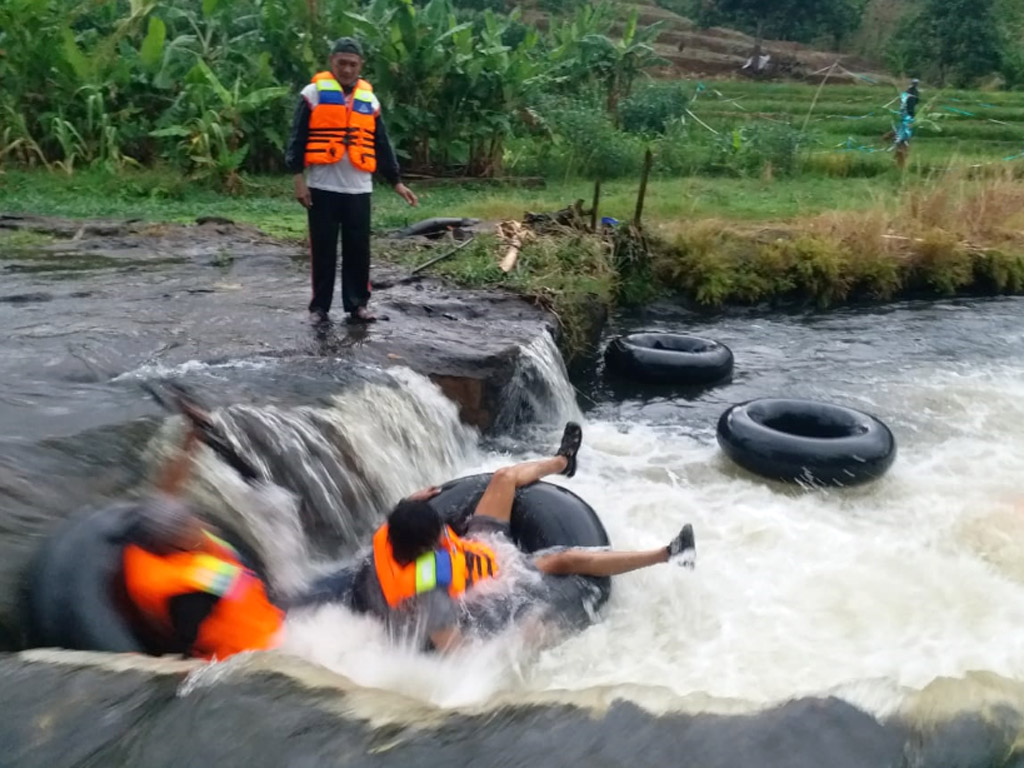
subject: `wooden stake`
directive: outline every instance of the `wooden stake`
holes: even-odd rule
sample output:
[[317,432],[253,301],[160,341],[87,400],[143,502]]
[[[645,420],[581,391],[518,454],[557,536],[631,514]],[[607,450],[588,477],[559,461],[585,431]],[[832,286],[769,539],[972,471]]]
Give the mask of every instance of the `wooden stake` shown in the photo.
[[651,170],[653,159],[652,151],[648,148],[645,154],[644,162],[633,223],[636,228],[640,229],[648,178]]
[[499,230],[505,239],[510,240],[509,249],[499,265],[502,272],[506,273],[515,267],[519,252],[523,244],[523,230],[522,226],[519,222],[511,221],[503,224]]
[[828,69],[815,94],[800,132],[805,133],[812,114],[821,93],[827,81],[839,63],[837,59]]
[[599,206],[602,182],[599,177],[595,182],[591,216],[591,229],[596,232],[597,230],[599,218],[598,210]]
[[439,262],[450,257],[474,240],[472,236],[455,247],[439,256],[434,258],[411,270],[410,275],[414,275]]

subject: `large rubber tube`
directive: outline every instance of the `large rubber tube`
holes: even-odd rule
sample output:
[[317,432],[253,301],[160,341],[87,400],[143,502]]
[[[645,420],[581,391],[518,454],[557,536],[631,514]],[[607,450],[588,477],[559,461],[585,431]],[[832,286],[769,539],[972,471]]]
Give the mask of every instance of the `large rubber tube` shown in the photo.
[[[122,568],[122,552],[130,530],[137,520],[140,510],[138,504],[123,503],[99,509],[83,511],[69,519],[43,544],[30,567],[25,602],[28,645],[36,647],[58,647],[77,650],[144,653],[159,655],[169,652],[158,637],[150,635],[136,618],[125,591]],[[244,563],[260,573],[264,572],[258,557],[233,532],[221,530],[219,534],[239,551]]]
[[438,217],[420,221],[394,232],[392,236],[398,238],[404,238],[416,236],[427,236],[445,234],[448,230],[460,227],[468,227],[478,223],[479,219],[446,217]]
[[[610,544],[607,532],[592,507],[577,495],[560,486],[544,482],[539,482],[517,490],[513,504],[510,524],[512,539],[521,551],[531,553],[554,547],[605,547]],[[532,596],[548,605],[548,615],[571,627],[584,627],[592,621],[596,610],[607,601],[611,591],[611,579],[606,577],[546,576],[542,578],[543,586]],[[461,533],[491,479],[491,474],[480,474],[451,481],[441,487],[441,492],[430,502],[453,527]],[[489,620],[495,622],[493,612]]]
[[[481,601],[467,600],[466,623],[473,631],[485,633],[501,629],[524,610],[542,607],[545,617],[572,629],[581,628],[592,622],[596,612],[610,596],[611,578],[544,575],[534,584],[524,586],[514,594],[501,597],[491,594]],[[531,553],[554,547],[605,547],[610,543],[603,525],[590,505],[570,491],[549,483],[539,482],[516,491],[510,524],[512,538],[520,550]],[[457,533],[465,533],[466,524],[489,483],[492,474],[479,474],[447,482],[430,502]],[[305,593],[292,601],[290,608],[304,608],[330,603],[338,603],[358,611],[363,610],[356,595],[359,573],[365,561],[348,564],[316,580]]]
[[734,362],[733,353],[728,347],[716,341],[692,336],[663,333],[639,333],[619,337],[610,342],[605,351],[605,359],[608,370],[622,377],[653,384],[665,384],[705,386],[723,381],[731,375]]
[[874,416],[849,408],[814,401],[770,398],[751,401],[735,405],[723,413],[718,422],[717,439],[725,454],[745,469],[768,478],[814,485],[850,486],[868,482],[882,476],[894,462],[897,451],[895,439],[887,426]]
[[127,617],[121,570],[124,537],[139,512],[135,505],[125,504],[77,514],[46,541],[37,555],[30,570],[27,603],[29,644],[35,646],[118,652],[150,652]]

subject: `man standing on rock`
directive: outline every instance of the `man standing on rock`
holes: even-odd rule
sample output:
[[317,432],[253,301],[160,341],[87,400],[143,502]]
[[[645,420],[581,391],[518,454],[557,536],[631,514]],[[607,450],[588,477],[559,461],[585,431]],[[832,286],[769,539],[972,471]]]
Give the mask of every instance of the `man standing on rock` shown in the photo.
[[[370,84],[359,77],[364,62],[361,44],[355,38],[345,37],[334,42],[329,59],[330,70],[317,74],[301,93],[286,154],[286,166],[294,175],[294,196],[308,211],[311,263],[312,298],[309,307],[312,322],[325,323],[332,304],[336,269],[339,226],[342,240],[342,301],[351,322],[368,323],[376,319],[367,307],[370,296],[370,235],[372,176],[378,171],[411,207],[419,204],[416,195],[401,182],[398,163],[381,117],[380,104]],[[309,167],[308,184],[303,171]]]

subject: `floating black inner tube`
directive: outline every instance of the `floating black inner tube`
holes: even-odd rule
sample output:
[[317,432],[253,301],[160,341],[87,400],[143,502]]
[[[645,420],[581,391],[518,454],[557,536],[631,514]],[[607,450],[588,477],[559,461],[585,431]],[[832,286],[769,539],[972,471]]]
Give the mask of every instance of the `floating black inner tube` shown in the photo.
[[[547,618],[571,629],[582,628],[593,621],[595,613],[611,594],[611,578],[542,575],[536,584],[523,585],[513,594],[499,596],[490,594],[478,601],[468,598],[466,606],[466,625],[475,632],[486,634],[501,629],[524,611],[540,607]],[[607,547],[609,540],[603,525],[590,505],[567,489],[545,482],[539,482],[516,491],[510,522],[510,532],[517,548],[528,554],[556,547]],[[430,502],[448,524],[459,534],[465,534],[467,523],[492,477],[488,472],[447,482]],[[358,597],[359,572],[364,561],[357,561],[321,578],[291,604],[293,608],[306,607],[329,603],[340,603],[356,611],[365,610]]]
[[706,385],[717,383],[728,378],[732,374],[734,359],[731,350],[726,346],[714,340],[687,335],[663,333],[638,333],[619,337],[610,342],[605,351],[605,359],[608,370],[619,376],[653,384]]
[[[590,505],[578,496],[564,487],[541,481],[517,490],[513,504],[510,525],[512,537],[518,548],[527,553],[560,546],[609,546],[609,540],[603,525]],[[458,533],[464,532],[466,524],[487,487],[492,475],[485,473],[453,480],[440,487],[442,491],[429,502]]]
[[[539,482],[516,490],[510,521],[512,539],[518,548],[525,553],[532,553],[554,547],[608,547],[610,542],[606,530],[593,508],[578,496],[565,488],[546,482]],[[607,601],[611,591],[611,579],[605,577],[557,576],[543,575],[541,587],[529,596],[534,604],[545,603],[547,616],[573,628],[580,628],[592,622],[596,611]],[[464,532],[466,524],[490,481],[491,473],[457,479],[445,484],[431,503],[458,533]],[[495,628],[510,617],[484,606],[477,622],[493,624]]]
[[889,428],[874,416],[850,408],[812,401],[787,399],[761,399],[734,406],[721,415],[716,436],[724,452],[739,465],[759,475],[784,481],[843,486],[860,484],[881,477],[896,459],[896,442]]
[[850,437],[865,433],[867,429],[866,425],[844,423],[844,419],[838,419],[831,421],[822,421],[818,415],[802,413],[784,413],[768,417],[763,414],[751,412],[751,417],[756,421],[769,429],[801,437],[824,439],[836,439]]
[[671,334],[636,334],[628,337],[629,342],[636,346],[654,350],[666,350],[683,353],[698,354],[710,351],[719,347],[718,343],[711,340],[695,337]]

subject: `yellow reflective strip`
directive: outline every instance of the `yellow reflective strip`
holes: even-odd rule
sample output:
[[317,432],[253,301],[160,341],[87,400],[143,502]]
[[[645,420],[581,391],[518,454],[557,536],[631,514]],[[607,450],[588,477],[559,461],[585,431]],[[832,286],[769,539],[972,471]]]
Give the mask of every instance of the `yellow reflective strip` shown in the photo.
[[240,556],[236,548],[226,541],[204,529],[203,532],[205,536],[216,544],[222,547],[239,558]]
[[329,80],[326,79],[322,80],[317,80],[317,86],[318,90],[324,90],[341,91],[342,89],[339,83],[335,80]]
[[419,594],[434,589],[436,585],[436,564],[434,552],[428,552],[416,560],[415,565],[416,587],[416,593]]

